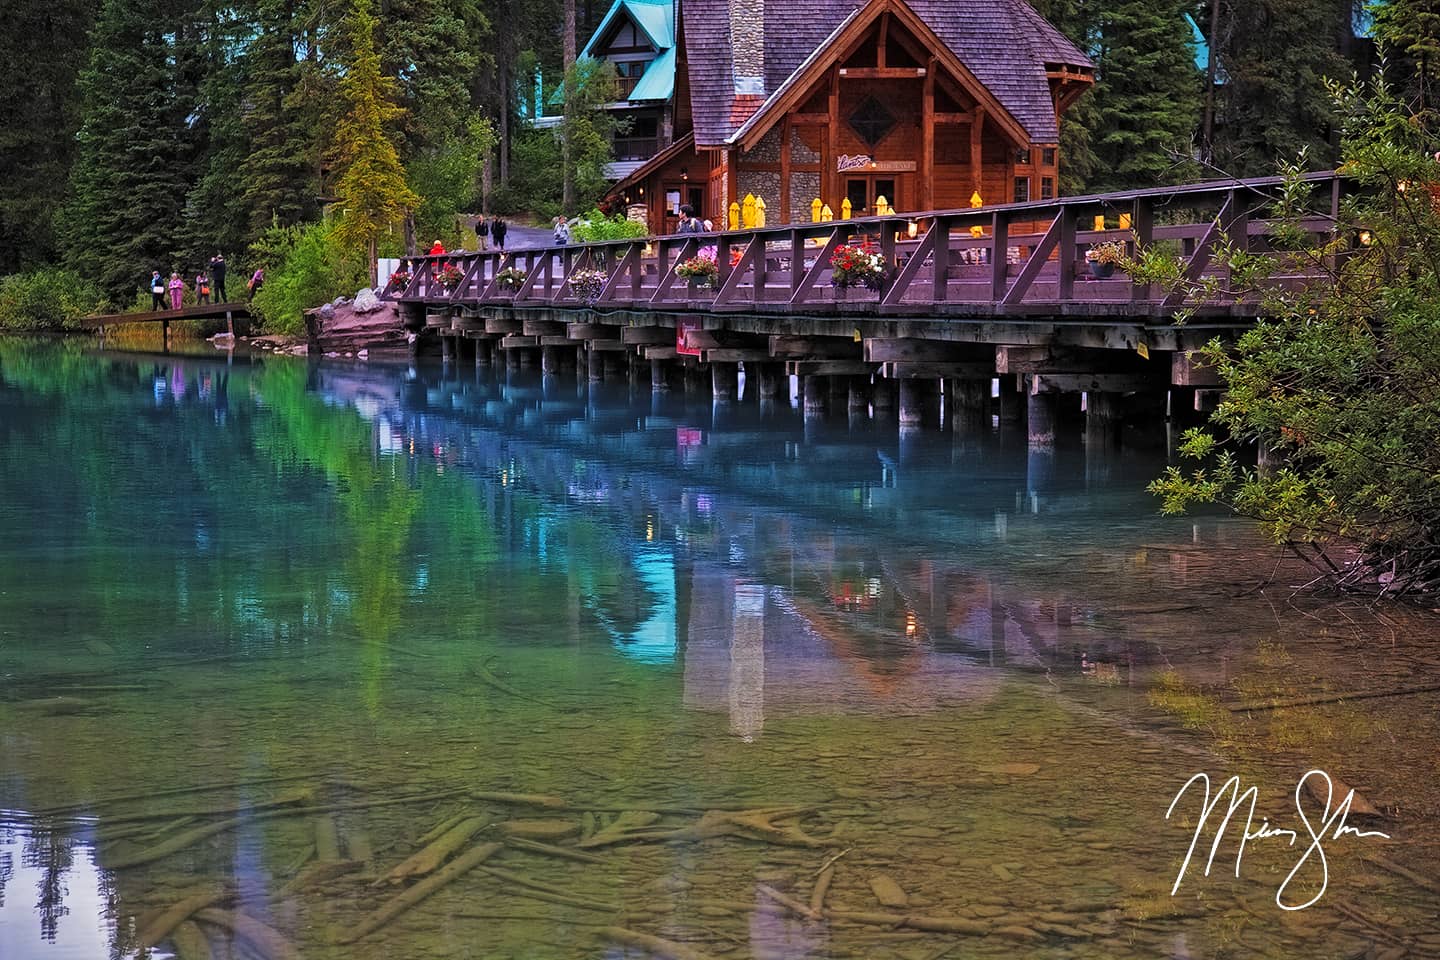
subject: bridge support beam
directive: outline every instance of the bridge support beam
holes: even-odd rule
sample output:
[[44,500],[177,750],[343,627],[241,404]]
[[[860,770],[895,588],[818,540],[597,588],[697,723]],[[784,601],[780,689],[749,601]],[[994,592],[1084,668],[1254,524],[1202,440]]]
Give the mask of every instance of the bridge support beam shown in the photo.
[[822,418],[826,415],[829,399],[829,385],[825,376],[811,375],[803,377],[803,413],[806,418]]
[[558,375],[563,367],[563,361],[561,353],[565,348],[554,346],[543,346],[541,350],[541,365],[542,373],[549,375]]
[[588,349],[586,353],[587,375],[589,382],[602,382],[604,378],[604,353],[593,349]]
[[711,372],[713,400],[718,403],[733,403],[737,398],[739,392],[738,383],[738,363],[732,362],[712,362],[710,366]]
[[441,346],[442,362],[447,365],[455,362],[455,353],[454,338],[443,334],[440,336]]
[[1061,395],[1057,393],[1041,392],[1028,392],[1027,397],[1027,438],[1029,447],[1033,449],[1038,448],[1053,449],[1056,440],[1058,415]]
[[603,363],[604,379],[617,382],[627,379],[627,354],[619,351],[608,350],[603,353],[604,359]]
[[951,379],[948,383],[949,412],[953,430],[958,434],[971,435],[987,431],[990,425],[990,381],[986,379]]
[[921,426],[939,423],[939,381],[906,378],[899,381],[899,422],[902,427]]

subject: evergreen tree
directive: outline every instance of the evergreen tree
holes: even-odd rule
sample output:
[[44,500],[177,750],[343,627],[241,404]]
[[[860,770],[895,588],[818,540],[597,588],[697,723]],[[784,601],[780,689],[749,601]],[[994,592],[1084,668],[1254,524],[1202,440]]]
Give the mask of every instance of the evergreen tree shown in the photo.
[[84,117],[78,137],[78,155],[70,177],[71,198],[63,216],[67,261],[83,274],[97,281],[114,303],[129,303],[151,270],[171,267],[176,251],[176,233],[186,192],[184,142],[188,109],[177,101],[175,49],[161,30],[163,19],[145,0],[105,0],[94,31],[91,54],[79,82]]
[[181,244],[191,263],[202,263],[217,250],[239,251],[250,241],[250,219],[243,197],[245,185],[240,169],[249,149],[244,126],[246,101],[243,79],[244,60],[242,54],[249,26],[239,14],[240,8],[222,0],[207,0],[203,14],[208,18],[205,48],[206,66],[198,91],[194,115],[206,134],[206,149],[196,164],[196,176],[186,200]]
[[1338,39],[1341,29],[1348,28],[1353,0],[1249,0],[1221,4],[1221,32],[1210,43],[1224,69],[1225,81],[1217,90],[1213,163],[1237,177],[1268,175],[1279,161],[1295,159],[1303,150],[1317,167],[1331,167],[1334,157],[1331,134],[1333,104],[1324,87],[1325,78],[1342,79],[1354,69],[1340,54]]
[[380,28],[382,66],[387,75],[397,78],[399,104],[406,112],[403,128],[405,157],[464,134],[475,105],[475,91],[481,88],[480,74],[493,63],[493,56],[483,51],[489,40],[490,23],[478,0],[391,0]]
[[1375,33],[1386,54],[1396,59],[1397,73],[1403,73],[1404,85],[1401,89],[1419,112],[1433,111],[1437,105],[1436,83],[1440,80],[1440,0],[1372,0],[1370,6],[1375,16]]
[[245,222],[252,238],[274,223],[289,227],[312,218],[318,213],[317,202],[320,192],[315,161],[323,112],[317,105],[314,86],[305,84],[306,71],[297,53],[300,27],[295,0],[254,0],[254,17],[243,56],[242,75],[246,152],[236,171],[243,186],[243,205],[247,212]]
[[1095,159],[1093,188],[1109,190],[1157,185],[1187,174],[1187,158],[1201,115],[1202,78],[1196,64],[1192,33],[1183,16],[1191,7],[1189,0],[1112,0],[1095,10],[1097,82],[1092,95],[1096,116],[1091,136]]
[[56,247],[52,212],[62,203],[81,113],[76,78],[83,63],[86,40],[95,11],[95,0],[8,0],[7,9],[9,28],[0,33],[0,61],[8,65],[6,80],[7,105],[0,117],[0,182],[0,275],[53,259]]
[[392,102],[396,82],[383,74],[375,37],[376,18],[372,10],[373,0],[355,0],[345,24],[345,72],[339,87],[348,108],[335,130],[334,158],[340,171],[335,191],[342,214],[336,233],[341,242],[366,248],[373,282],[379,232],[399,222],[420,200],[409,187],[393,140],[387,134],[386,125],[404,112]]

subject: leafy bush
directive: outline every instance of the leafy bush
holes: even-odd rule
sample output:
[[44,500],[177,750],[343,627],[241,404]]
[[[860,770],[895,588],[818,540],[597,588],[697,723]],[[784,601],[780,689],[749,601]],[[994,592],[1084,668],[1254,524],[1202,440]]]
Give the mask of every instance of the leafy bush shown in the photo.
[[96,284],[81,278],[76,272],[55,268],[44,268],[33,272],[0,277],[0,331],[31,331],[72,329],[79,318],[98,312],[104,300],[103,294]]
[[[1203,301],[1230,290],[1244,298],[1270,277],[1286,277],[1297,263],[1325,273],[1302,288],[1273,282],[1260,292],[1262,320],[1233,344],[1214,342],[1201,352],[1229,388],[1209,428],[1189,431],[1181,451],[1190,464],[1171,468],[1151,486],[1169,513],[1220,502],[1261,521],[1273,538],[1316,567],[1319,582],[1354,591],[1440,603],[1440,407],[1440,203],[1440,166],[1428,152],[1439,134],[1379,83],[1371,90],[1334,86],[1343,130],[1344,169],[1358,189],[1346,200],[1335,232],[1305,241],[1307,225],[1329,213],[1329,189],[1318,197],[1302,177],[1303,163],[1289,165],[1273,214],[1279,222],[1273,253],[1259,254],[1223,244],[1220,254],[1222,290],[1214,278],[1172,278],[1170,288]],[[1241,444],[1267,450],[1265,468],[1242,464]],[[1165,277],[1140,274],[1141,282],[1164,281]]]
[[250,248],[252,259],[265,270],[265,281],[251,307],[269,332],[294,335],[304,332],[303,311],[320,305],[340,295],[351,295],[368,283],[368,272],[362,256],[340,245],[330,224],[322,223],[288,227],[270,227]]
[[617,214],[609,219],[599,209],[592,209],[573,226],[571,234],[574,242],[587,242],[610,241],[645,237],[649,232],[644,224],[626,219],[623,215]]

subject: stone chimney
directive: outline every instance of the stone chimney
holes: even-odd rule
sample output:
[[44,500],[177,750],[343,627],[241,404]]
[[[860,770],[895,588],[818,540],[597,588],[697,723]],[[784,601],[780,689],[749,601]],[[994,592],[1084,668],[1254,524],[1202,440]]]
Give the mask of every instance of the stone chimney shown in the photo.
[[765,0],[728,0],[730,21],[730,35],[732,50],[732,65],[735,95],[765,95]]

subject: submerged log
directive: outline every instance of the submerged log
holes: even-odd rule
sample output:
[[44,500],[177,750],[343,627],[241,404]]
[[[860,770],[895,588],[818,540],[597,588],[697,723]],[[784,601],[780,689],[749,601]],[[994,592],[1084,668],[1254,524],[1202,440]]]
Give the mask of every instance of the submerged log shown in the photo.
[[178,960],[212,960],[213,954],[209,939],[195,921],[186,920],[177,926],[170,937],[170,942],[173,946]]
[[513,837],[509,837],[506,841],[508,845],[514,848],[579,862],[596,864],[605,863],[604,858],[591,854],[552,845],[536,841]]
[[474,846],[437,872],[395,895],[354,930],[336,942],[345,945],[352,944],[376,932],[392,920],[432,894],[475,868],[503,848],[500,843],[485,843]]
[[280,933],[267,925],[244,914],[210,908],[195,913],[196,919],[208,924],[227,930],[235,937],[268,960],[299,960],[299,954],[292,944]]
[[462,810],[441,821],[425,834],[416,841],[418,847],[423,847],[441,837],[454,826],[474,814]]
[[287,897],[328,881],[363,869],[365,862],[358,860],[345,861],[319,861],[305,868],[272,895],[272,899]]
[[833,880],[835,870],[833,861],[822,867],[812,890],[809,906],[811,915],[818,918],[823,913],[825,897]]
[[470,817],[459,822],[440,837],[389,871],[384,878],[384,882],[397,883],[409,878],[427,875],[438,869],[456,852],[465,846],[473,836],[486,827],[487,821],[481,817]]
[[774,888],[763,883],[757,885],[757,889],[763,894],[778,903],[783,905],[798,915],[811,920],[820,920],[822,915],[819,910],[814,910]]
[[639,948],[646,951],[655,957],[665,960],[709,960],[709,956],[688,946],[630,929],[611,925],[599,931],[599,935],[603,938],[623,946]]
[[303,789],[290,792],[272,800],[259,802],[240,802],[194,808],[121,815],[104,818],[107,825],[114,825],[175,818],[219,816],[266,810],[309,803],[314,801],[313,790]]
[[254,778],[220,783],[110,796],[31,811],[33,816],[38,818],[65,815],[88,809],[92,809],[116,804],[211,792],[242,787],[268,785],[314,779],[312,773],[279,777]]
[[321,815],[314,818],[313,823],[315,837],[316,859],[321,862],[337,862],[341,860],[339,836],[337,827],[332,817]]
[[[577,846],[584,848],[592,848],[625,842],[635,839],[652,839],[656,831],[646,831],[642,834],[637,832],[652,825],[660,819],[659,813],[631,810],[622,812],[611,822],[600,825],[588,839],[582,839]],[[673,831],[657,831],[661,834],[667,836]]]
[[542,808],[563,809],[569,807],[565,800],[553,796],[504,792],[482,791],[471,791],[470,796],[477,800],[495,802],[505,804],[542,807]]
[[197,892],[184,898],[152,919],[148,920],[137,935],[137,944],[142,948],[154,947],[164,940],[181,924],[198,911],[233,898],[233,891],[221,888]]
[[[489,867],[482,867],[481,871],[528,890],[547,894],[555,898],[554,902],[564,903],[581,908],[610,913],[618,912],[618,906],[579,896],[556,886],[537,881],[511,871]],[[521,891],[509,891],[516,894]]]

